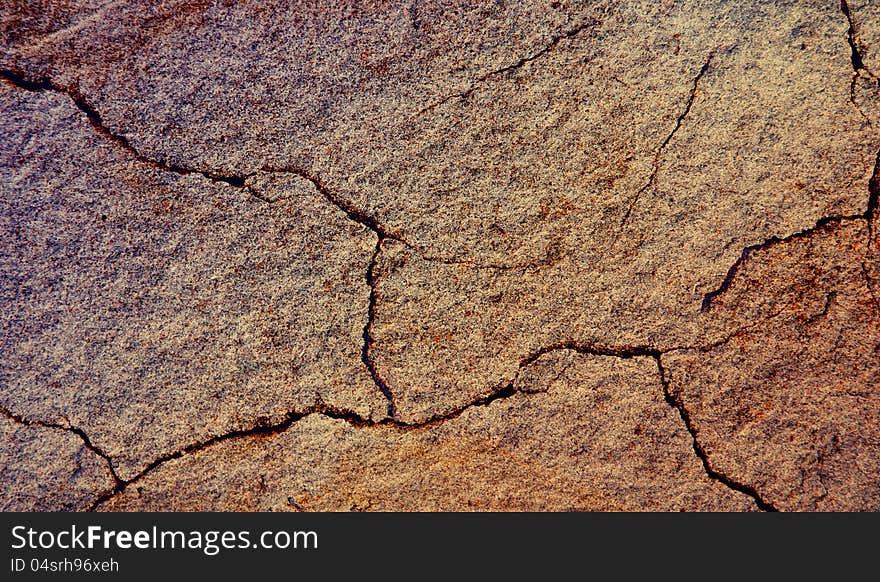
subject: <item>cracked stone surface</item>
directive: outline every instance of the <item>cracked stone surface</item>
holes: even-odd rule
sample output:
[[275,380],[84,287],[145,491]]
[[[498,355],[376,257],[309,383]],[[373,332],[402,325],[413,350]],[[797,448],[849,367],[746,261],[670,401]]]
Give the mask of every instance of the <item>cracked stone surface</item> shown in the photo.
[[[877,220],[880,199],[880,8],[871,0],[552,2],[9,2],[0,8],[0,403],[11,434],[28,436],[27,447],[82,446],[110,487],[66,456],[2,477],[8,509],[877,509],[879,242]],[[19,481],[27,474],[44,475],[43,498]],[[10,440],[6,459],[20,454],[24,436]]]
[[[674,410],[664,402],[654,360],[646,357],[631,359],[581,355],[567,349],[542,356],[517,379],[515,396],[469,409],[456,418],[417,430],[359,429],[346,422],[319,415],[308,416],[280,434],[234,440],[173,460],[131,486],[101,509],[132,510],[166,507],[176,510],[227,510],[245,506],[261,510],[460,510],[466,508],[493,510],[680,510],[685,509],[746,510],[755,508],[749,498],[707,478],[693,452],[690,437]],[[179,496],[178,490],[188,490],[191,495]]]
[[226,184],[215,184],[201,177],[158,172],[103,142],[68,98],[56,94],[23,92],[4,84],[0,95],[7,133],[2,148],[3,165],[11,169],[3,184],[2,220],[3,310],[0,322],[4,340],[1,405],[20,416],[57,422],[62,416],[83,429],[111,456],[122,479],[134,475],[161,453],[178,449],[179,444],[282,417],[290,408],[307,408],[319,397],[368,417],[385,415],[385,398],[362,372],[361,348],[369,291],[362,271],[375,246],[375,235],[349,219],[300,177],[253,177],[252,188],[283,191],[285,198],[270,205]]
[[85,446],[79,436],[63,429],[36,425],[26,425],[4,416],[0,416],[0,453],[4,462],[0,468],[0,480],[4,485],[0,491],[0,509],[7,511],[24,509],[42,511],[69,511],[89,506],[101,496],[114,489],[115,482],[104,460],[97,456]]
[[857,259],[866,253],[867,228],[862,220],[827,229],[810,238],[794,239],[756,252],[741,271],[720,304],[714,307],[729,317],[750,323],[723,345],[663,354],[672,395],[689,411],[700,441],[712,466],[761,492],[764,499],[778,508],[788,510],[880,510],[880,338],[880,312]]

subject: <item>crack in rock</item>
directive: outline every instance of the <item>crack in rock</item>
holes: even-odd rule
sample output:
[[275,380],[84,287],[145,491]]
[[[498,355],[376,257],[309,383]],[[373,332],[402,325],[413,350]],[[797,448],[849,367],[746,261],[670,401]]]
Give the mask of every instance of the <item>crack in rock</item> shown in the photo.
[[158,170],[183,175],[200,175],[216,183],[220,182],[229,184],[236,187],[244,187],[244,178],[237,176],[225,176],[212,172],[198,170],[149,158],[137,150],[125,136],[113,132],[106,126],[100,113],[89,102],[77,87],[64,87],[46,77],[35,80],[30,80],[24,75],[18,72],[6,69],[0,69],[0,77],[15,86],[31,92],[54,92],[66,95],[70,98],[78,109],[84,114],[95,131],[103,137],[131,154],[138,161]]
[[398,419],[394,396],[389,386],[379,375],[375,365],[370,355],[370,351],[375,340],[370,332],[374,321],[377,302],[377,291],[376,286],[377,276],[375,272],[377,262],[385,237],[378,234],[375,250],[370,260],[366,274],[366,280],[370,290],[368,306],[368,318],[363,330],[362,360],[373,381],[388,401],[387,415],[392,419]]
[[24,426],[35,426],[63,431],[71,433],[77,436],[82,442],[84,447],[104,461],[111,476],[117,488],[125,482],[116,473],[112,462],[112,458],[100,448],[94,444],[88,435],[83,429],[73,426],[68,423],[67,425],[35,419],[29,419],[23,416],[17,414],[0,405],[0,414],[11,421]]
[[454,99],[465,99],[475,92],[480,85],[492,78],[521,68],[528,63],[533,62],[554,50],[561,41],[574,37],[586,29],[598,26],[603,23],[595,18],[588,18],[586,21],[575,27],[552,38],[550,42],[541,49],[531,55],[523,57],[514,63],[487,73],[477,78],[466,90],[446,96],[422,109],[415,115],[418,117],[426,114]]
[[[872,79],[877,79],[873,72],[865,66],[858,36],[858,30],[849,6],[847,0],[841,0],[840,4],[840,8],[847,20],[849,25],[847,32],[847,41],[851,49],[851,62],[854,73],[857,77],[862,71]],[[877,83],[880,84],[880,79]]]
[[676,397],[670,389],[668,380],[660,354],[654,358],[657,364],[664,397],[667,403],[678,412],[692,440],[694,452],[701,462],[706,474],[709,478],[718,482],[753,499],[759,510],[770,512],[775,512],[779,511],[774,505],[764,499],[755,488],[739,482],[713,468],[709,460],[709,456],[698,440],[698,432],[687,409],[681,399]]
[[871,179],[869,181],[869,197],[865,216],[867,219],[867,236],[866,255],[865,259],[861,264],[862,272],[876,308],[880,313],[880,296],[875,288],[875,282],[870,275],[870,269],[869,264],[871,260],[872,247],[874,249],[876,238],[876,234],[874,230],[874,224],[875,220],[880,219],[878,213],[880,202],[880,151],[878,151],[874,169]]
[[866,209],[863,213],[854,215],[821,217],[814,226],[783,237],[773,236],[759,243],[745,247],[740,256],[731,266],[719,286],[715,289],[705,294],[701,307],[701,312],[708,312],[717,298],[728,290],[738,272],[749,258],[753,252],[769,248],[777,244],[810,237],[815,234],[835,228],[845,221],[866,220],[869,234],[869,248],[874,236],[873,232],[872,217],[877,210],[880,197],[880,151],[878,151],[872,176],[868,183],[869,194]]
[[848,21],[847,40],[851,50],[851,64],[853,69],[853,73],[850,88],[850,101],[853,105],[869,124],[871,123],[870,119],[856,102],[856,85],[863,74],[877,82],[878,87],[880,87],[880,78],[877,78],[872,71],[865,66],[861,51],[857,27],[849,6],[847,0],[840,0],[840,9]]
[[708,70],[715,55],[715,50],[709,52],[709,54],[705,62],[693,80],[691,89],[689,95],[682,113],[677,117],[675,125],[671,131],[656,150],[652,163],[652,171],[646,184],[638,190],[629,204],[622,218],[618,227],[619,233],[628,221],[642,194],[656,184],[656,180],[659,170],[661,158],[665,149],[679,130],[684,120],[690,112],[696,97],[699,83]]

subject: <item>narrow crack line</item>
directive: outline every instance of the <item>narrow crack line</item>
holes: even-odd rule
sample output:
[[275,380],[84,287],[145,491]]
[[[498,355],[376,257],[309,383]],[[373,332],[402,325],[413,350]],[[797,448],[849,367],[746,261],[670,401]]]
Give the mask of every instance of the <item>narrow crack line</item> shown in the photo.
[[90,124],[99,135],[125,151],[135,159],[145,165],[157,170],[185,176],[196,175],[201,176],[215,183],[224,183],[239,189],[244,189],[254,198],[269,205],[287,198],[269,199],[247,186],[247,180],[258,172],[292,174],[309,181],[328,202],[341,211],[351,220],[371,230],[379,236],[399,242],[418,254],[420,258],[428,262],[444,264],[459,264],[479,269],[504,270],[518,270],[536,268],[552,265],[556,259],[550,256],[546,260],[508,265],[442,258],[429,255],[424,249],[404,239],[402,235],[383,224],[375,217],[359,209],[350,202],[336,195],[315,175],[301,168],[265,166],[254,172],[241,175],[229,175],[211,171],[197,169],[150,158],[136,149],[125,136],[114,133],[105,125],[100,114],[77,89],[64,87],[47,78],[31,81],[24,75],[11,70],[0,69],[0,78],[20,89],[32,92],[53,92],[66,95],[87,118]]
[[301,168],[267,165],[257,170],[266,173],[283,173],[297,176],[311,182],[317,191],[331,204],[343,212],[351,220],[371,230],[381,238],[395,240],[411,248],[415,248],[411,244],[404,240],[402,236],[382,224],[373,216],[362,211],[349,202],[337,196],[321,181],[320,177]]
[[685,119],[689,114],[695,100],[699,84],[709,69],[716,52],[713,48],[708,55],[706,61],[692,81],[692,85],[684,108],[677,118],[673,128],[656,150],[652,162],[652,169],[647,183],[638,190],[630,202],[618,227],[618,232],[622,231],[643,193],[655,186],[660,164],[664,151],[681,127]]
[[270,205],[285,199],[287,198],[269,198],[259,193],[255,190],[246,186],[245,187],[250,195],[260,201]]
[[[554,343],[541,348],[521,359],[520,364],[521,369],[537,361],[541,356],[555,351],[566,350],[571,350],[583,355],[606,356],[628,359],[636,357],[656,357],[668,350],[662,351],[653,347],[644,345],[628,346],[608,346],[596,344],[587,344],[571,340],[567,340]],[[671,348],[675,349],[687,349],[685,348]]]
[[372,336],[372,326],[376,317],[377,295],[377,279],[376,268],[382,245],[385,237],[379,234],[374,252],[369,263],[366,273],[366,281],[370,290],[368,306],[368,317],[363,329],[363,342],[361,356],[362,361],[374,383],[380,390],[388,402],[387,409],[388,417],[395,420],[399,419],[392,390],[386,382],[381,378],[371,357],[370,353],[375,340]]
[[[823,319],[827,318],[830,309],[832,305],[836,300],[838,292],[834,290],[827,292],[822,310],[808,317],[805,322],[805,326],[810,326]],[[801,332],[805,335],[806,332]]]
[[383,420],[375,424],[382,425],[392,424],[398,428],[407,430],[420,429],[441,424],[458,417],[470,408],[486,406],[497,400],[509,398],[519,393],[530,394],[532,392],[520,392],[514,387],[521,371],[536,362],[540,357],[556,351],[571,350],[583,355],[605,356],[626,359],[643,356],[648,357],[658,357],[662,352],[655,348],[647,346],[610,346],[582,343],[572,340],[567,340],[554,343],[537,350],[520,359],[517,372],[510,381],[494,389],[487,395],[479,397],[461,406],[446,412],[437,414],[416,423]]
[[493,390],[489,394],[478,397],[459,407],[432,416],[417,422],[393,421],[379,421],[378,425],[391,425],[398,429],[406,431],[418,430],[438,426],[459,417],[471,408],[488,406],[496,401],[507,399],[521,393],[514,387],[515,379]]
[[365,279],[370,290],[368,304],[367,317],[362,334],[363,341],[361,352],[361,359],[373,382],[387,400],[387,416],[392,419],[399,419],[393,393],[389,386],[380,376],[370,354],[374,341],[372,334],[372,327],[376,316],[377,300],[377,278],[376,269],[383,242],[389,239],[400,242],[406,246],[411,247],[398,234],[390,232],[371,216],[361,212],[352,206],[334,196],[329,189],[321,181],[319,177],[297,168],[264,166],[260,171],[272,173],[286,173],[297,176],[309,181],[328,202],[345,213],[349,219],[371,230],[377,237],[376,246],[367,267]]
[[100,448],[94,444],[90,438],[84,430],[74,426],[68,422],[67,425],[35,419],[29,419],[17,414],[0,405],[0,414],[13,422],[25,426],[34,427],[34,426],[64,431],[76,435],[82,442],[84,447],[103,460],[106,464],[109,472],[114,481],[115,487],[118,487],[123,481],[118,475],[114,467],[111,457]]
[[275,435],[283,433],[300,420],[313,415],[318,415],[346,422],[359,429],[385,427],[408,431],[436,426],[458,417],[470,408],[487,406],[497,400],[508,398],[517,393],[512,382],[486,396],[478,398],[461,407],[441,415],[434,416],[417,423],[408,423],[393,417],[387,417],[377,421],[367,419],[352,411],[344,410],[326,405],[321,402],[302,412],[288,412],[279,423],[270,424],[260,423],[251,428],[234,430],[186,446],[181,449],[168,453],[151,461],[143,470],[128,480],[117,479],[114,489],[102,495],[89,507],[88,511],[95,511],[104,504],[166,463],[189,454],[197,453],[228,440]]
[[526,64],[534,61],[554,50],[561,41],[567,39],[572,38],[584,30],[590,28],[594,28],[601,25],[601,21],[595,18],[589,17],[579,25],[552,38],[550,42],[546,46],[530,56],[523,57],[513,64],[500,68],[485,74],[478,78],[478,83],[482,83],[493,77],[501,75],[523,67]]
[[455,99],[463,99],[468,97],[476,91],[479,86],[492,78],[518,69],[529,63],[539,59],[554,50],[562,40],[572,38],[588,28],[593,28],[602,24],[600,20],[593,18],[589,18],[577,26],[553,37],[548,44],[533,54],[522,57],[514,63],[486,73],[476,78],[467,89],[446,96],[420,110],[415,117],[422,116]]
[[840,9],[848,21],[847,40],[851,50],[851,63],[853,70],[850,86],[850,102],[867,122],[870,126],[871,121],[856,101],[856,89],[858,81],[864,73],[869,78],[876,80],[879,88],[880,86],[880,80],[865,66],[860,47],[857,27],[849,6],[847,0],[840,0]]
[[237,176],[225,176],[213,172],[198,170],[159,160],[155,160],[146,156],[136,149],[125,136],[113,132],[104,122],[100,113],[88,101],[77,87],[65,87],[48,78],[41,78],[36,81],[31,81],[22,74],[3,68],[0,72],[0,78],[22,89],[32,92],[54,92],[66,95],[72,100],[75,105],[86,117],[90,124],[98,134],[126,151],[138,161],[155,169],[180,175],[200,175],[216,183],[223,182],[239,188],[244,185],[244,178]]
[[518,394],[531,395],[532,393],[518,391],[514,386],[521,370],[538,360],[541,356],[556,350],[570,349],[582,354],[627,358],[642,356],[659,357],[659,350],[640,346],[631,347],[627,346],[619,347],[589,346],[572,342],[561,342],[541,349],[522,359],[516,376],[509,382],[457,408],[438,414],[417,422],[401,421],[396,412],[379,420],[365,418],[353,411],[341,409],[326,404],[319,399],[313,406],[301,411],[291,411],[285,414],[279,422],[271,424],[263,421],[250,428],[233,430],[186,446],[180,449],[163,455],[153,460],[140,472],[128,480],[119,479],[114,489],[96,500],[88,510],[94,511],[114,497],[167,462],[201,451],[228,440],[280,434],[287,430],[297,422],[311,415],[319,415],[346,422],[356,428],[360,429],[385,427],[405,431],[419,430],[440,425],[459,417],[471,408],[488,406],[494,402],[512,397]]
[[759,243],[744,248],[740,256],[731,266],[718,288],[705,294],[701,307],[701,312],[709,312],[716,298],[727,291],[741,268],[750,257],[754,251],[767,249],[775,245],[799,239],[808,238],[817,233],[826,232],[836,228],[845,221],[866,220],[868,232],[868,253],[873,242],[874,237],[872,217],[877,212],[880,201],[880,151],[878,151],[873,172],[868,184],[869,195],[865,211],[861,214],[823,217],[818,220],[814,226],[783,237],[773,236]]
[[858,36],[858,30],[849,6],[847,0],[840,0],[840,9],[847,19],[849,26],[847,33],[847,41],[851,49],[851,62],[853,70],[857,74],[863,71],[872,78],[876,76],[866,67],[861,53],[860,44]]
[[540,348],[520,360],[520,369],[524,368],[538,360],[541,356],[555,351],[570,350],[583,355],[603,356],[627,359],[642,357],[658,358],[663,355],[674,352],[692,350],[697,350],[705,353],[722,346],[736,338],[781,315],[786,310],[782,308],[775,311],[759,321],[739,328],[725,336],[709,343],[690,345],[674,345],[663,348],[647,345],[626,345],[614,346],[590,343],[585,343],[574,340],[559,341]]
[[751,498],[760,510],[770,512],[778,512],[779,510],[761,496],[759,492],[753,487],[737,481],[731,477],[718,471],[711,466],[708,454],[698,440],[698,432],[690,414],[681,399],[676,397],[671,391],[669,379],[662,363],[661,355],[655,357],[665,400],[669,406],[677,411],[691,437],[694,452],[701,462],[705,472],[709,478],[718,482],[733,490],[743,494]]
[[745,247],[742,251],[740,256],[731,266],[719,286],[715,289],[704,294],[700,312],[709,312],[717,298],[729,289],[739,271],[750,257],[753,252],[768,249],[778,244],[788,242],[799,239],[808,238],[817,232],[825,232],[844,221],[863,219],[864,215],[854,215],[850,216],[844,216],[822,217],[814,226],[784,237],[773,236],[759,243]]
[[870,272],[869,264],[873,259],[872,255],[876,252],[880,253],[880,249],[876,249],[877,245],[876,233],[874,230],[874,220],[880,220],[880,183],[880,151],[878,151],[872,176],[869,182],[869,198],[865,215],[867,219],[867,236],[866,255],[861,264],[863,275],[868,289],[876,309],[880,314],[880,297],[878,297],[878,292],[875,288]]

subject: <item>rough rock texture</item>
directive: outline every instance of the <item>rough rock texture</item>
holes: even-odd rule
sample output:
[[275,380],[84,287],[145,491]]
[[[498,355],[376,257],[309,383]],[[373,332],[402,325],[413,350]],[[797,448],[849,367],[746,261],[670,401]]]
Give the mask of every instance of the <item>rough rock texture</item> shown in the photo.
[[721,302],[713,308],[742,323],[740,331],[720,345],[666,354],[662,357],[673,398],[688,410],[696,435],[712,467],[760,492],[763,499],[781,510],[880,510],[880,310],[866,283],[860,257],[864,257],[867,229],[863,221],[848,221],[810,237],[792,239],[755,252],[743,266]]
[[[880,175],[880,11],[875,2],[696,0],[561,2],[182,2],[42,0],[0,6],[0,79],[2,195],[0,403],[12,423],[75,427],[112,469],[113,491],[99,489],[77,508],[469,508],[475,500],[494,509],[865,509],[877,507],[877,329],[880,259],[877,219]],[[632,437],[635,417],[652,418],[655,431]],[[615,413],[604,423],[595,414],[600,403]],[[17,508],[53,507],[19,501]]]
[[184,176],[155,170],[109,144],[91,128],[86,118],[63,94],[23,92],[5,84],[0,89],[7,138],[0,147],[4,165],[11,169],[2,186],[2,313],[0,323],[4,339],[1,405],[21,416],[55,422],[64,417],[83,429],[112,459],[122,479],[133,476],[156,457],[180,445],[262,422],[277,422],[289,409],[307,408],[320,398],[368,417],[386,414],[385,398],[364,372],[361,347],[369,294],[363,271],[374,250],[376,237],[325,200],[310,182],[295,176],[252,177],[249,182],[257,194],[267,189],[282,200],[269,204],[243,190],[196,175]]
[[101,458],[79,435],[67,428],[24,423],[3,413],[0,417],[0,453],[4,462],[0,467],[0,510],[70,511],[91,505],[101,496],[114,490],[116,483],[105,459]]
[[[165,507],[176,510],[229,510],[244,506],[262,510],[459,510],[464,509],[553,510],[743,510],[755,507],[749,498],[709,479],[693,453],[691,439],[676,411],[662,399],[656,363],[650,358],[627,359],[581,355],[567,349],[547,354],[525,369],[515,385],[516,395],[465,411],[458,417],[417,430],[387,427],[360,428],[316,414],[304,418],[285,431],[256,438],[235,439],[171,461],[115,497],[104,509],[130,510]],[[180,488],[190,493],[180,497]]]

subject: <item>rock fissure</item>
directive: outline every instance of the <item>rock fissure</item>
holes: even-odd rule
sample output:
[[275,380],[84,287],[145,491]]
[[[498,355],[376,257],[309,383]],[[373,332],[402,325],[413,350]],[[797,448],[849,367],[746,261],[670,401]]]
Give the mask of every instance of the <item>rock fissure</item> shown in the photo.
[[668,405],[677,411],[691,437],[694,452],[700,460],[705,472],[709,478],[720,483],[753,499],[759,510],[770,512],[779,512],[775,506],[763,498],[759,492],[753,487],[738,481],[712,467],[709,459],[709,455],[698,439],[698,431],[688,410],[680,398],[676,397],[671,391],[666,372],[662,363],[662,358],[658,355],[655,359],[657,364],[664,397]]
[[4,407],[0,406],[0,414],[11,421],[24,426],[35,426],[63,431],[71,433],[77,436],[82,442],[84,447],[94,454],[102,459],[106,463],[108,471],[114,482],[117,487],[124,482],[117,474],[113,465],[111,457],[100,448],[94,444],[85,431],[68,423],[67,425],[35,419],[29,419],[23,416],[17,414]]
[[858,75],[863,71],[873,79],[875,75],[865,66],[858,40],[858,31],[849,6],[847,0],[841,0],[840,4],[840,8],[848,21],[847,40],[851,50],[851,62],[854,73]]
[[[728,290],[738,272],[754,251],[766,249],[778,244],[811,237],[815,234],[833,229],[845,221],[866,220],[868,232],[868,243],[867,247],[869,252],[874,240],[873,223],[872,217],[877,211],[880,200],[880,151],[878,151],[872,175],[868,184],[869,194],[865,211],[861,214],[841,216],[830,216],[820,218],[814,226],[783,237],[770,237],[762,242],[744,248],[739,258],[733,263],[719,286],[715,290],[705,293],[701,308],[702,313],[710,310],[716,298]],[[867,273],[867,268],[863,267]]]
[[841,11],[848,21],[847,41],[851,51],[850,59],[853,70],[850,86],[850,101],[857,110],[868,123],[871,123],[870,119],[856,102],[856,88],[859,80],[864,73],[868,78],[877,80],[878,87],[880,87],[880,80],[865,66],[859,43],[857,27],[849,6],[847,0],[841,0],[840,5]]
[[374,383],[380,390],[388,402],[387,415],[392,419],[399,419],[392,390],[386,382],[380,377],[370,354],[374,341],[371,331],[375,316],[377,301],[377,291],[376,286],[377,276],[375,272],[377,263],[385,237],[379,234],[374,252],[369,263],[366,275],[366,281],[370,289],[368,308],[368,317],[363,330],[363,342],[361,356],[362,360]]
[[648,180],[636,193],[628,205],[617,231],[621,231],[628,221],[641,196],[649,189],[655,186],[660,164],[664,151],[681,127],[685,119],[689,114],[695,100],[699,84],[701,80],[707,72],[715,55],[714,49],[709,54],[705,62],[693,80],[690,92],[684,108],[677,118],[673,128],[655,151],[650,175]]
[[880,216],[876,216],[879,210],[878,205],[880,202],[880,151],[878,151],[872,176],[869,182],[869,197],[865,216],[867,220],[867,235],[866,256],[861,265],[863,275],[867,286],[876,309],[880,314],[880,295],[875,287],[875,282],[871,275],[870,262],[877,259],[872,257],[872,253],[878,252],[880,254],[876,249],[877,242],[874,226],[875,222]]
[[728,270],[719,287],[705,294],[701,306],[701,311],[706,312],[710,311],[715,300],[721,295],[727,291],[738,273],[754,251],[767,249],[781,243],[785,243],[795,240],[807,238],[817,233],[833,228],[843,222],[851,220],[865,220],[864,215],[857,215],[824,217],[818,220],[815,226],[797,232],[784,237],[771,237],[761,242],[744,248],[740,256]]
[[525,65],[539,59],[554,50],[561,41],[574,37],[586,29],[596,27],[603,23],[597,19],[590,18],[577,26],[553,37],[548,44],[533,54],[521,58],[514,63],[489,72],[479,77],[466,90],[448,95],[420,110],[416,116],[422,116],[455,99],[465,99],[475,92],[479,86],[492,78],[521,68]]
[[19,88],[32,92],[53,92],[63,94],[69,97],[78,109],[84,114],[95,131],[104,138],[126,151],[138,161],[155,169],[180,175],[200,175],[209,180],[216,183],[226,183],[239,188],[244,186],[245,177],[235,176],[226,176],[213,172],[194,169],[150,158],[136,149],[125,136],[115,133],[105,124],[99,111],[93,106],[89,102],[77,87],[64,87],[48,78],[41,78],[34,81],[29,79],[23,74],[3,68],[0,72],[0,78]]

